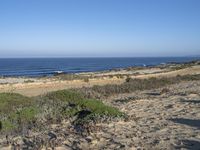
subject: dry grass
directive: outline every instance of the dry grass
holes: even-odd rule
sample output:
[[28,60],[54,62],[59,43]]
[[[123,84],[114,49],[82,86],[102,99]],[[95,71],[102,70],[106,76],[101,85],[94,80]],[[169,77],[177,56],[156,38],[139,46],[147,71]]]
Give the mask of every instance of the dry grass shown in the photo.
[[78,90],[85,94],[86,97],[91,98],[95,97],[96,98],[102,98],[117,94],[122,93],[128,93],[133,92],[137,90],[144,90],[160,88],[169,85],[181,82],[182,81],[187,81],[200,80],[200,75],[189,75],[179,76],[179,75],[175,77],[163,78],[154,78],[154,77],[147,79],[135,79],[127,78],[125,83],[119,84],[112,84],[101,86],[99,86],[97,85],[90,88],[82,88]]

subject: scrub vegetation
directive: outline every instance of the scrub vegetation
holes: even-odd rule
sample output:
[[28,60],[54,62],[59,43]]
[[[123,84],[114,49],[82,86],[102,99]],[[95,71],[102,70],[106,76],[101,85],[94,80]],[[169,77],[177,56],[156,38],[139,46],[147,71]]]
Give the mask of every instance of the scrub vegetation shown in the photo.
[[77,124],[81,125],[92,122],[98,122],[101,118],[108,119],[118,117],[122,117],[125,115],[117,109],[110,106],[105,105],[104,103],[99,100],[93,99],[86,99],[80,94],[76,92],[68,90],[62,90],[60,91],[52,92],[42,96],[36,97],[31,98],[23,96],[19,94],[11,93],[1,93],[0,96],[0,132],[5,134],[10,133],[18,133],[23,134],[27,129],[32,128],[41,129],[45,124],[54,123],[60,123],[64,119],[69,119],[73,118],[73,125],[77,125]]
[[108,121],[115,118],[126,118],[127,116],[116,108],[106,105],[100,100],[109,96],[122,93],[128,93],[133,92],[137,90],[143,90],[154,89],[163,87],[183,81],[191,81],[200,80],[200,75],[191,75],[179,76],[179,75],[175,77],[163,78],[135,79],[127,78],[126,82],[119,85],[111,85],[87,87],[79,89],[66,90],[62,90],[48,93],[48,94],[35,97],[29,97],[23,96],[19,94],[13,93],[0,93],[0,129],[1,135],[10,134],[25,134],[28,129],[44,130],[46,124],[58,124],[65,120],[70,120],[73,126],[79,125],[83,126],[90,123],[97,123],[101,121]]
[[90,88],[83,88],[79,89],[81,93],[82,93],[86,96],[84,97],[93,98],[103,98],[117,94],[122,93],[128,93],[133,92],[139,90],[147,90],[159,88],[169,85],[178,83],[182,81],[191,81],[200,80],[200,75],[198,74],[196,75],[187,75],[181,76],[179,75],[175,77],[168,77],[156,78],[140,79],[136,79],[128,77],[124,83],[120,84],[112,84],[101,86],[97,85]]

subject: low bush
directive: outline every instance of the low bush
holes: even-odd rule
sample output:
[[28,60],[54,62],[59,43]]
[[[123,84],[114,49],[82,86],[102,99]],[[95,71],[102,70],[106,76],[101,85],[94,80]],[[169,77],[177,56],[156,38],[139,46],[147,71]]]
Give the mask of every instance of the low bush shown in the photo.
[[[63,108],[62,106],[62,110],[61,114],[63,114],[69,117],[73,116],[79,113],[79,112],[86,111],[86,110],[91,112],[90,115],[88,116],[86,117],[85,115],[84,119],[86,118],[91,119],[89,116],[99,116],[116,117],[120,117],[124,115],[123,113],[122,113],[117,109],[110,106],[105,105],[104,103],[99,100],[93,99],[87,99],[79,93],[74,91],[66,90],[60,90],[62,91],[58,91],[47,94],[48,99],[52,100],[53,99],[57,101],[61,101],[66,103],[65,104]],[[96,119],[94,118],[93,118],[94,121]]]
[[31,106],[33,102],[33,100],[31,98],[14,93],[0,93],[0,113],[1,115],[5,113],[6,114],[10,113],[16,110],[17,109],[28,106]]
[[85,82],[89,82],[89,78],[84,78],[83,81]]
[[47,94],[45,97],[49,98],[47,99],[55,100],[59,100],[70,103],[77,103],[84,98],[80,93],[74,91],[68,90],[61,90],[53,92]]
[[31,107],[27,107],[19,110],[17,110],[6,115],[7,116],[3,118],[2,117],[0,122],[1,126],[1,130],[4,132],[8,132],[13,131],[13,130],[17,132],[21,132],[23,128],[26,128],[27,126],[31,126],[34,122],[36,120],[36,116],[39,110],[36,107],[32,106]]
[[132,77],[127,76],[126,80],[124,81],[129,82],[130,82],[131,78]]
[[[88,99],[84,98],[84,96],[77,92],[69,90],[61,90],[59,91],[55,91],[39,97],[31,98],[26,97],[19,94],[11,93],[0,93],[0,106],[1,110],[0,117],[0,133],[6,134],[15,132],[13,133],[21,134],[25,130],[29,128],[33,128],[41,126],[45,129],[45,124],[54,123],[61,123],[62,119],[73,118],[77,118],[74,120],[74,124],[80,124],[96,121],[100,118],[97,117],[122,117],[124,114],[117,109],[110,106],[105,105],[104,103],[99,100],[93,99]],[[91,112],[89,113],[83,113],[85,112]]]

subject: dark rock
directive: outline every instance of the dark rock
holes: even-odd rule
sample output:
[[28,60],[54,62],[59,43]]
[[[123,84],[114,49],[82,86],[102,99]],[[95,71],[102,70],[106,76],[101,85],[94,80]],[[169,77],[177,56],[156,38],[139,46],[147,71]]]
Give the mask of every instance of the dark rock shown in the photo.
[[55,133],[51,132],[49,132],[48,135],[50,137],[50,141],[52,139],[57,139],[57,137]]
[[76,114],[78,119],[81,119],[91,114],[92,112],[88,110],[84,110],[80,111]]

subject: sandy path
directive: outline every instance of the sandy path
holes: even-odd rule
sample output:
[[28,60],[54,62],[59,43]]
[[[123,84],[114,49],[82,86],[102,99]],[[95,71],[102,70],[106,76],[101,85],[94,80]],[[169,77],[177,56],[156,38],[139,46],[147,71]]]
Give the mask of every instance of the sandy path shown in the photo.
[[12,84],[0,85],[0,92],[13,92],[22,94],[28,96],[35,96],[47,93],[48,92],[65,89],[75,88],[86,87],[90,87],[94,85],[101,85],[117,83],[119,84],[123,82],[123,80],[121,79],[117,79],[115,78],[111,79],[107,78],[109,79],[90,79],[90,81],[89,82],[85,82],[81,80],[65,81],[51,81],[44,83],[45,82],[29,83],[24,83]]
[[[104,77],[103,78],[99,77],[101,78],[90,79],[89,82],[85,82],[82,80],[64,81],[58,80],[54,81],[50,80],[43,80],[45,81],[39,80],[38,82],[28,83],[22,83],[8,84],[4,84],[0,85],[0,92],[14,92],[22,94],[28,96],[35,96],[47,93],[47,92],[59,90],[64,89],[75,88],[79,88],[85,86],[85,87],[89,87],[95,85],[115,84],[120,84],[124,82],[125,80],[122,78],[112,77],[114,78]],[[149,69],[149,74],[139,75],[133,75],[130,77],[135,78],[141,78],[160,77],[170,77],[178,75],[195,74],[200,74],[200,65],[196,66],[194,66],[189,68],[173,71],[157,73],[152,73],[152,69]],[[119,74],[121,73],[120,71],[115,74]],[[145,72],[148,73],[148,72],[145,68]],[[124,70],[123,73],[124,75]]]

